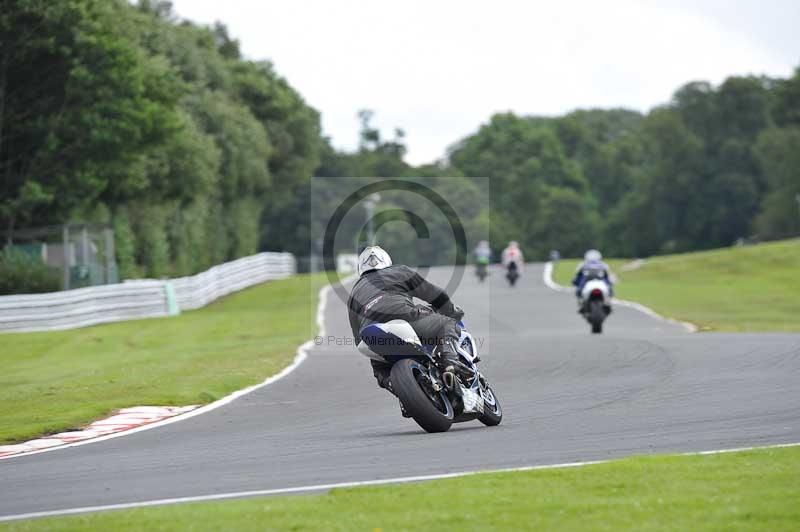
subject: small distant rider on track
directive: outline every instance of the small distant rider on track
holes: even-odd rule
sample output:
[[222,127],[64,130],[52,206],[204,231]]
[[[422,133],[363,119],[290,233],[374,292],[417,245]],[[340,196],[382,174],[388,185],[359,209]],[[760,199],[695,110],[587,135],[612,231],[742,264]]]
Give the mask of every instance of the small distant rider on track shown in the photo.
[[584,260],[576,269],[572,283],[576,288],[576,295],[580,300],[583,287],[587,281],[593,278],[598,278],[604,280],[609,288],[609,295],[613,297],[613,285],[610,268],[602,259],[602,255],[597,249],[589,249],[584,256]]
[[507,247],[502,251],[501,259],[503,266],[507,268],[514,267],[521,273],[524,263],[524,258],[517,241],[510,241]]
[[501,255],[501,261],[507,272],[507,276],[514,276],[514,278],[522,274],[524,263],[524,258],[517,241],[510,241],[507,246],[503,251]]
[[490,246],[487,240],[480,240],[474,251],[474,255],[476,267],[476,274],[483,280],[487,274],[487,269],[491,261],[492,253]]
[[474,251],[474,255],[476,264],[488,265],[491,261],[492,253],[488,240],[480,240]]

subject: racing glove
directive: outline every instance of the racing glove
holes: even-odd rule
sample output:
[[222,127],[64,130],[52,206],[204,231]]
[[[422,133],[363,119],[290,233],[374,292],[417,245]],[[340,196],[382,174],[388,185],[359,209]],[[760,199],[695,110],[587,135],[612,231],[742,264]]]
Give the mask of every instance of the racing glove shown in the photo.
[[451,311],[447,315],[457,321],[459,321],[464,317],[465,313],[463,309],[459,306],[454,304]]

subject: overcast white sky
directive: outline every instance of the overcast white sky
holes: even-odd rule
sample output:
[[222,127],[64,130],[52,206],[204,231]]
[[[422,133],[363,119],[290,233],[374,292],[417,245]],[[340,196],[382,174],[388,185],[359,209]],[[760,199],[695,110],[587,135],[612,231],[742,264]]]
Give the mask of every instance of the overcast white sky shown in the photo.
[[243,53],[250,59],[268,59],[322,116],[323,129],[337,148],[354,149],[358,142],[357,111],[365,107],[376,112],[374,123],[389,137],[395,126],[406,130],[409,162],[417,164],[441,158],[448,146],[478,129],[494,112],[510,110],[522,114],[558,115],[577,108],[622,106],[643,111],[668,101],[673,91],[688,81],[704,79],[717,84],[732,74],[763,74],[787,78],[800,63],[800,0],[715,0],[511,1],[433,0],[373,1],[278,0],[172,0],[178,16],[208,24],[220,19],[241,43]]

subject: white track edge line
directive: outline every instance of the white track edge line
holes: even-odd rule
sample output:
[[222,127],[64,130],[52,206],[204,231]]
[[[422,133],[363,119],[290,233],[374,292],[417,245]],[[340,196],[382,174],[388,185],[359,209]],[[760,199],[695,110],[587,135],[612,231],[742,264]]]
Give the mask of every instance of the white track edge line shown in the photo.
[[[563,468],[580,467],[615,462],[625,458],[574,462],[482,470],[476,470],[426,475],[359,481],[259,490],[159,499],[138,502],[82,507],[0,516],[0,522],[4,522],[27,519],[71,515],[103,511],[118,510],[197,502],[206,502],[250,497],[288,494],[332,490],[330,489],[386,485],[439,480],[482,474],[520,472]],[[781,448],[800,446],[800,442],[715,450],[678,453],[671,456],[699,456],[766,449]],[[653,455],[632,455],[641,457],[668,456],[671,454]]]
[[[689,332],[697,332],[698,328],[695,324],[666,317],[659,314],[651,308],[636,302],[616,298],[612,298],[612,303],[625,307],[634,309],[658,320],[674,324],[681,326]],[[554,265],[552,260],[544,264],[543,277],[543,282],[547,287],[557,291],[566,292],[571,292],[571,289],[555,282],[552,277],[552,273]]]
[[[130,435],[139,432],[160,427],[188,419],[211,411],[228,404],[236,399],[273,383],[290,374],[305,361],[308,355],[308,351],[314,347],[313,340],[308,340],[299,346],[295,357],[290,365],[284,368],[278,373],[269,377],[262,382],[249,387],[238,390],[218,400],[183,414],[181,414],[135,428],[81,441],[0,457],[0,461],[65,449],[105,441],[111,439]],[[328,292],[332,289],[331,285],[325,285],[318,291],[318,302],[316,316],[316,323],[320,336],[325,336],[324,310],[327,303]],[[352,276],[340,281],[342,285],[351,280]]]

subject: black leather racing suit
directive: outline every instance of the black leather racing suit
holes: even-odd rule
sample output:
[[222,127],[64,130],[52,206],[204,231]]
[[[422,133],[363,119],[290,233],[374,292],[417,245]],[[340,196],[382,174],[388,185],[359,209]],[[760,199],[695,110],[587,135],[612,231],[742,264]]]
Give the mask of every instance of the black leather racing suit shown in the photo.
[[[353,287],[348,302],[349,321],[356,345],[361,340],[359,332],[366,325],[400,319],[407,321],[426,345],[439,345],[441,352],[444,356],[452,355],[461,333],[455,319],[448,316],[455,312],[453,303],[444,290],[427,281],[415,271],[404,265],[394,265],[384,269],[371,271],[362,275]],[[391,366],[371,359],[374,374],[380,386],[386,388]],[[426,301],[433,307],[414,304],[413,297]]]

